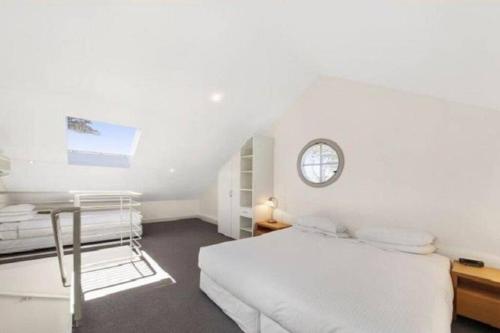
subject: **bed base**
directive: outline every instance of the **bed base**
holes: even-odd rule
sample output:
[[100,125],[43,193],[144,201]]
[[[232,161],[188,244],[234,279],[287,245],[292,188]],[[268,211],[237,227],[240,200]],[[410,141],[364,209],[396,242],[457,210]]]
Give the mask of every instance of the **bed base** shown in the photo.
[[227,315],[246,333],[289,333],[289,332],[273,320],[254,308],[248,305],[233,295],[214,281],[205,273],[201,270],[200,277],[200,289],[215,303],[219,306],[223,312]]

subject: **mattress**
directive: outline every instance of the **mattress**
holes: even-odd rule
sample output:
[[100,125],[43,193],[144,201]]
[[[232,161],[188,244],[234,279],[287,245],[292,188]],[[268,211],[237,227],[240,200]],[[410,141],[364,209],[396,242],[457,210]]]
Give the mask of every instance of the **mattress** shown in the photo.
[[452,319],[453,291],[449,272],[450,264],[448,259],[439,255],[418,255],[385,251],[352,239],[333,238],[313,233],[302,232],[295,227],[253,238],[219,244],[201,248],[199,255],[199,268],[216,284],[251,308],[255,309],[285,331],[294,332],[412,333],[449,333]]
[[[38,215],[33,219],[28,221],[24,221],[12,223],[0,223],[0,254],[47,248],[54,246],[54,239],[50,215]],[[128,210],[124,213],[119,210],[109,210],[107,211],[82,212],[81,219],[81,237],[82,243],[115,239],[124,238],[128,237],[130,230],[129,215]],[[73,226],[72,214],[62,213],[60,219],[61,231],[64,245],[68,245],[72,244],[72,234]],[[132,222],[134,230],[138,233],[142,234],[141,222],[142,218],[140,213],[134,210],[132,213]]]
[[[0,254],[20,252],[50,248],[55,246],[54,240],[54,236],[47,236],[44,237],[8,240],[0,241]],[[82,235],[81,242],[86,243],[110,240],[119,239],[124,234],[120,232],[112,232],[104,235],[100,233]],[[68,245],[72,244],[72,235],[62,235],[63,245]],[[125,244],[129,243],[125,240]]]
[[[81,231],[83,235],[95,234],[107,232],[115,232],[113,231],[127,232],[130,227],[129,223],[121,222],[123,223],[108,223],[85,225],[81,225]],[[32,238],[48,236],[53,236],[52,226],[51,228],[43,228],[23,229],[19,228],[19,238]],[[73,228],[69,226],[61,227],[62,235],[72,235]]]
[[6,240],[17,239],[18,237],[18,235],[17,231],[13,230],[15,231],[0,231],[0,241],[2,240]]
[[0,223],[0,241],[3,240],[17,239],[18,237],[18,223]]
[[[82,225],[100,224],[112,222],[127,222],[128,224],[129,218],[128,213],[123,213],[119,210],[110,210],[108,211],[103,210],[99,211],[81,212]],[[44,214],[39,214],[34,218],[27,221],[22,221],[18,223],[19,229],[47,228],[51,227],[51,220],[50,215]],[[71,227],[73,224],[72,213],[61,213],[59,219],[61,227]],[[133,221],[136,223],[141,223],[141,216],[139,212],[134,210],[132,214]]]

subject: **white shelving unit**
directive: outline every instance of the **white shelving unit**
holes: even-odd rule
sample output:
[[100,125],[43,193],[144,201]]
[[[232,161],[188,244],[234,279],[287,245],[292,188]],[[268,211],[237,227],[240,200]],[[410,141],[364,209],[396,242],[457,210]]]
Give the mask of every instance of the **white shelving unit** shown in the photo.
[[254,136],[246,141],[239,150],[220,170],[218,180],[219,187],[218,200],[218,228],[219,232],[233,238],[239,239],[253,236],[253,232],[256,221],[269,219],[270,210],[264,204],[268,197],[272,196],[273,190],[273,150],[274,140],[268,137],[260,136]]
[[239,223],[240,231],[239,238],[253,237],[254,223],[260,219],[268,219],[261,212],[261,205],[272,195],[273,185],[273,139],[261,136],[254,136],[246,141],[240,150],[240,214]]
[[253,217],[252,219],[253,196],[253,138],[251,138],[244,143],[240,150],[240,203],[239,230],[239,238],[253,237]]

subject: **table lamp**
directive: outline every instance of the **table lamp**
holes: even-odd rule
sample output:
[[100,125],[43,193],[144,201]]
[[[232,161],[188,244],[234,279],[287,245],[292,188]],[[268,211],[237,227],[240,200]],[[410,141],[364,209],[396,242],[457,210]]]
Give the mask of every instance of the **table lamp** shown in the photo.
[[273,197],[269,197],[267,201],[266,200],[266,205],[271,208],[271,219],[267,222],[271,223],[275,223],[277,222],[274,218],[274,211],[278,206],[278,202],[277,198]]

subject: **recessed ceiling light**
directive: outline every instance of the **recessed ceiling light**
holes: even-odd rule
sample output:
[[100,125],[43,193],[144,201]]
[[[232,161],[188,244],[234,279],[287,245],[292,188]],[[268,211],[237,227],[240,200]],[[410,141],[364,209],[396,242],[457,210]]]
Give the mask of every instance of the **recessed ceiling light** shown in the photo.
[[216,92],[218,93],[213,93],[210,98],[212,102],[217,103],[221,102],[224,96],[224,94],[222,93]]
[[170,168],[169,171],[170,173],[174,173],[175,171],[175,169],[174,168]]
[[30,163],[28,164],[34,164],[34,161],[32,160],[27,161]]

